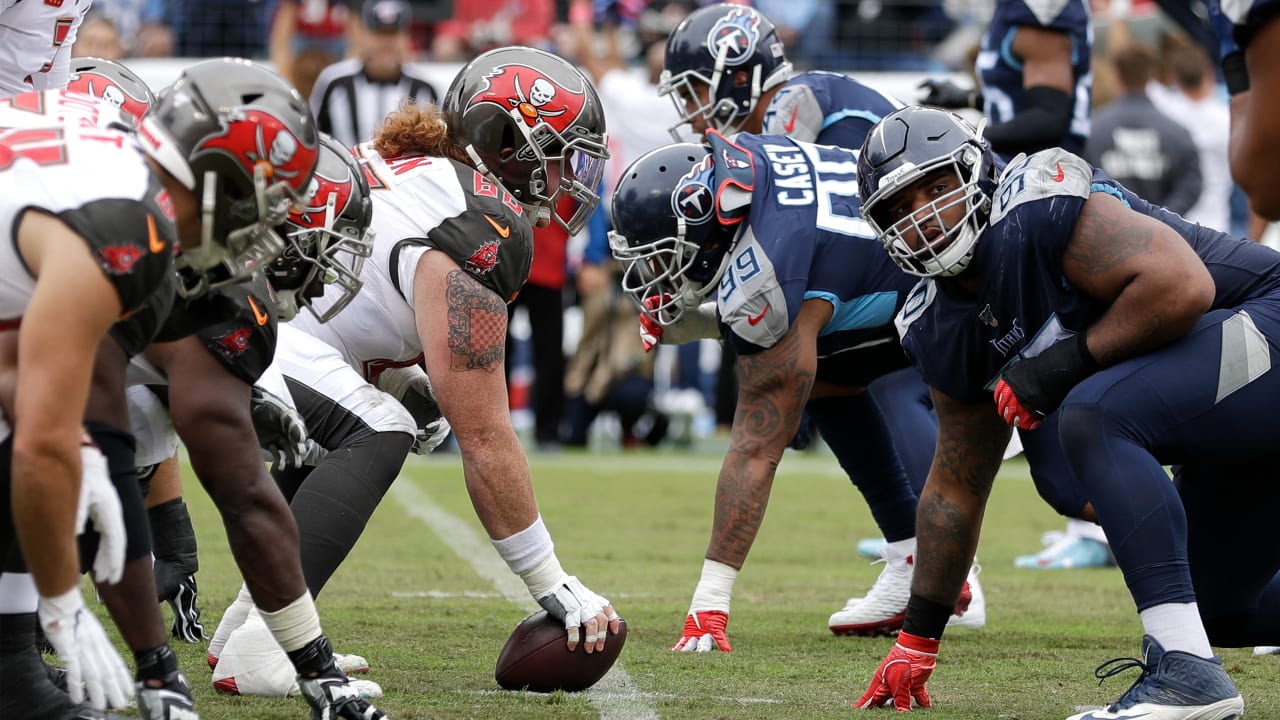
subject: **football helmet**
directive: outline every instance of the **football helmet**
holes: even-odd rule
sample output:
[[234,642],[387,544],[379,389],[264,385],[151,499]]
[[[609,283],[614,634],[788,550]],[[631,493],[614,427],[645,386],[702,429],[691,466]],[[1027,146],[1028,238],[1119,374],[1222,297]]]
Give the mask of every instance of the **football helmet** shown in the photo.
[[[305,306],[320,323],[325,323],[349,304],[363,286],[359,275],[365,261],[372,253],[373,234],[369,227],[372,220],[372,204],[369,187],[363,172],[350,151],[334,138],[321,133],[319,159],[309,187],[307,199],[293,206],[283,226],[286,245],[283,254],[267,267],[266,274],[274,289],[280,318],[287,321],[295,317],[300,306]],[[316,310],[309,292],[319,289],[315,282],[323,283],[325,294],[336,291],[340,294],[322,311]]]
[[[710,126],[728,135],[740,131],[759,101],[762,93],[788,81],[792,69],[773,23],[758,11],[746,5],[716,4],[699,9],[687,16],[669,35],[658,94],[670,97],[681,120],[670,129],[673,139],[680,140],[679,127],[700,117]],[[707,98],[703,103],[698,85],[705,86]]]
[[70,78],[66,89],[100,98],[119,108],[134,128],[155,102],[155,95],[139,77],[126,67],[113,61],[94,57],[75,57],[71,59]]
[[725,267],[737,227],[722,223],[717,213],[713,157],[706,145],[679,143],[647,152],[624,171],[612,198],[614,230],[609,233],[610,248],[615,258],[624,264],[622,286],[644,312],[664,327],[678,322],[687,310],[697,307],[717,285]]
[[[553,219],[571,234],[580,232],[599,203],[598,191],[608,153],[605,117],[598,95],[586,76],[567,61],[541,50],[525,47],[506,47],[480,54],[460,71],[445,94],[442,105],[451,138],[461,146],[478,171],[504,186],[525,208],[526,217],[540,226]],[[573,197],[574,203],[558,203],[563,196]]]
[[[864,218],[876,232],[892,259],[907,273],[923,277],[945,277],[958,274],[970,264],[979,236],[987,226],[997,175],[996,163],[989,145],[982,137],[982,123],[976,128],[953,112],[920,106],[909,106],[889,114],[868,134],[858,158],[858,190]],[[961,186],[938,197],[914,212],[898,207],[894,196],[932,172],[950,169],[958,176]],[[914,250],[905,238],[924,238],[926,227],[940,227],[943,233]],[[965,209],[962,219],[948,227],[942,214],[960,205]]]
[[175,261],[179,270],[179,294],[187,298],[230,283],[242,282],[276,258],[284,250],[284,241],[273,228],[286,218],[291,203],[304,198],[319,154],[317,132],[308,104],[290,84],[271,71],[244,59],[225,58],[201,62],[185,69],[176,81],[164,89],[137,129],[142,149],[161,167],[194,193],[201,208],[202,234],[198,247],[184,246]]

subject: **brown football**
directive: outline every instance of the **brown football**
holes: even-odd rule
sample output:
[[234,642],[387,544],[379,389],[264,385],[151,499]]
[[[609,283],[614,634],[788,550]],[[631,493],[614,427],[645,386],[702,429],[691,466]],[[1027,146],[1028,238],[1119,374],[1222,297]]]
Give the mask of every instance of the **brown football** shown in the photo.
[[622,620],[618,634],[608,636],[604,652],[585,653],[581,642],[572,653],[566,648],[567,632],[563,625],[542,610],[529,616],[520,622],[506,642],[498,658],[495,670],[495,679],[502,688],[510,690],[527,690],[546,693],[558,690],[573,692],[584,690],[598,682],[614,664],[621,652],[627,636],[627,623]]

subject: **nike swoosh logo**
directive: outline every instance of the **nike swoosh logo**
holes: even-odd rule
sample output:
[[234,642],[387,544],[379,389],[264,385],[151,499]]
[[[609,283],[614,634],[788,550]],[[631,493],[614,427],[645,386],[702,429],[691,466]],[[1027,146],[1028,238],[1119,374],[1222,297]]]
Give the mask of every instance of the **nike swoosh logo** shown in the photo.
[[791,116],[788,122],[784,124],[785,130],[789,133],[793,131],[798,113],[798,106],[795,106],[792,111]]
[[154,216],[149,213],[147,214],[148,234],[148,246],[150,251],[154,254],[159,254],[165,251],[166,247],[165,243],[159,236]]
[[754,316],[748,316],[747,319],[748,323],[753,327],[762,321],[769,309],[770,305],[766,303],[765,307],[761,310],[759,314]]
[[484,215],[485,218],[498,234],[501,237],[505,239],[509,237],[510,233],[510,227],[501,225],[491,217],[487,215]]
[[1056,166],[1057,171],[1056,175],[1052,176],[1053,182],[1062,182],[1065,178],[1065,173],[1060,164],[1061,163],[1057,163]]
[[266,325],[269,320],[269,315],[260,309],[254,300],[252,296],[248,296],[248,301],[256,322],[260,326]]

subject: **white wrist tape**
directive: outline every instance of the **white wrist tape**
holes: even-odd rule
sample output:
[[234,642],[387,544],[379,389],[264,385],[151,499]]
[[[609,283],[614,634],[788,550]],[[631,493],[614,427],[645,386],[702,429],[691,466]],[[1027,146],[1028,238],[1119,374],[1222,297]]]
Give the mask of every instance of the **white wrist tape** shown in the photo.
[[515,574],[523,576],[554,553],[554,544],[540,514],[531,526],[502,540],[492,540],[492,543],[500,556]]
[[694,593],[689,612],[715,610],[729,613],[733,586],[739,571],[718,561],[705,559],[701,577]]
[[272,612],[258,609],[265,624],[278,644],[287,652],[300,649],[321,635],[322,630],[312,597],[309,592],[304,591],[303,595],[282,609]]
[[534,600],[540,600],[550,594],[561,584],[566,575],[555,554],[551,553],[533,568],[520,574]]

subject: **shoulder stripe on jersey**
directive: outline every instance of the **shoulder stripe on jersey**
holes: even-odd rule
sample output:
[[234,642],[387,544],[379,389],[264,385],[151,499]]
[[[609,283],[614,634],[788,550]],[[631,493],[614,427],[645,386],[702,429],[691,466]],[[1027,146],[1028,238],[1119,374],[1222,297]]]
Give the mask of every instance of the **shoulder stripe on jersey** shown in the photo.
[[896,318],[895,323],[900,339],[905,338],[911,324],[919,318],[932,302],[936,294],[936,283],[930,279],[922,279],[910,292]]
[[861,110],[844,109],[827,116],[823,122],[822,129],[824,130],[836,123],[847,118],[863,119],[873,124],[877,123],[882,119],[881,115],[869,111]]

